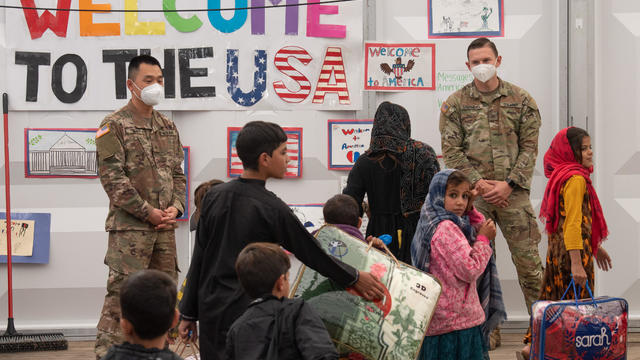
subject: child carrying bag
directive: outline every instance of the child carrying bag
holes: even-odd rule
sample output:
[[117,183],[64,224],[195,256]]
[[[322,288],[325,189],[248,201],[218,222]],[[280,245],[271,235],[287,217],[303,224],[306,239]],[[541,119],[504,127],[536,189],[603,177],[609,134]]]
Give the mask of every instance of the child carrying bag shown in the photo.
[[602,297],[594,298],[587,282],[586,287],[592,299],[574,300],[563,300],[567,292],[572,288],[576,299],[578,294],[573,278],[560,301],[551,301],[545,300],[535,302],[532,307],[532,334],[531,359],[591,359],[595,360],[604,359],[611,360],[626,359],[626,352],[628,317],[628,304],[626,300],[621,298]]

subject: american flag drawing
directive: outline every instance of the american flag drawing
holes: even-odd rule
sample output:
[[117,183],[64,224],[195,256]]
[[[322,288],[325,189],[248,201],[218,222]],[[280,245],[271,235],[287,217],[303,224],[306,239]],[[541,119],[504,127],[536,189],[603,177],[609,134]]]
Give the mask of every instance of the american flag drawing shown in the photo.
[[[302,128],[296,127],[285,127],[283,129],[287,135],[287,149],[289,160],[288,169],[285,176],[287,178],[299,178],[302,174]],[[228,177],[239,177],[243,171],[242,163],[237,153],[235,145],[237,137],[242,127],[228,127],[228,139],[227,172]]]
[[405,67],[405,65],[403,64],[393,64],[393,70],[396,77],[397,78],[401,78],[403,74]]

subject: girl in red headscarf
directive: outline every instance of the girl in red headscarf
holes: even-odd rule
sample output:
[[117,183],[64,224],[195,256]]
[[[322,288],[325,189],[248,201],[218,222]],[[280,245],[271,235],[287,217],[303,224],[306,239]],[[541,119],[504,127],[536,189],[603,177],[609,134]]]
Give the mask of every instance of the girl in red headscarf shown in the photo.
[[[544,157],[544,166],[545,176],[549,179],[541,206],[540,218],[546,221],[546,231],[548,235],[548,247],[545,271],[539,300],[560,300],[573,277],[575,283],[581,287],[580,298],[585,298],[589,296],[585,287],[586,280],[592,288],[594,281],[594,257],[599,267],[606,272],[612,267],[611,258],[601,245],[608,234],[608,230],[601,206],[589,175],[593,172],[593,154],[590,135],[582,128],[570,127],[560,131],[554,138]],[[528,358],[531,338],[531,328],[523,340],[526,345],[518,355],[519,359]],[[573,292],[568,291],[565,299],[574,299]]]

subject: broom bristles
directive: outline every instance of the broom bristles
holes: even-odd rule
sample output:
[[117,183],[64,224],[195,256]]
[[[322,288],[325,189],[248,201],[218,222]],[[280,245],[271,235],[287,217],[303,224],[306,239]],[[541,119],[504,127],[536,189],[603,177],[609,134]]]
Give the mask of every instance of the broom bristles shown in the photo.
[[10,335],[4,335],[0,336],[0,353],[15,352],[50,351],[61,350],[67,350],[68,344],[62,333],[51,333],[49,334]]

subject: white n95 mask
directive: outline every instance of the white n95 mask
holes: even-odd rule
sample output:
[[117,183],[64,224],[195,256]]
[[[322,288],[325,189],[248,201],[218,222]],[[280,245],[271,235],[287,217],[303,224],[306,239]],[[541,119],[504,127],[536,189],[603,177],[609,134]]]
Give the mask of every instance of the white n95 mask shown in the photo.
[[496,66],[493,64],[480,64],[471,68],[471,71],[475,78],[484,83],[491,79],[496,73]]
[[[157,83],[148,86],[141,89],[140,100],[149,106],[154,106],[158,104],[164,96],[164,91],[163,86]],[[136,88],[140,89],[135,83],[133,83]]]

